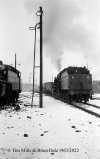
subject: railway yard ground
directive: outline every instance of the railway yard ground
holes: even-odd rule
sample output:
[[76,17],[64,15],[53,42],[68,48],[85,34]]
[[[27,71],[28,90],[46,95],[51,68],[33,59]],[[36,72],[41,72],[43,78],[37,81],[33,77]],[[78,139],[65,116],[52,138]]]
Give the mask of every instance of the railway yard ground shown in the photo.
[[[19,101],[15,104],[11,106],[10,104],[4,107],[5,109],[0,110],[0,159],[100,159],[100,119],[99,114],[97,117],[82,110],[76,108],[72,105],[70,105],[59,100],[57,100],[49,96],[43,95],[43,108],[39,108],[39,95],[37,94],[34,95],[33,106],[31,106],[31,93],[22,92],[20,95]],[[90,100],[89,103],[98,106],[92,109],[97,113],[100,114],[100,94],[93,96],[94,100]],[[92,107],[89,105],[84,105],[80,104],[84,107],[89,109]],[[21,109],[17,109],[19,105]]]

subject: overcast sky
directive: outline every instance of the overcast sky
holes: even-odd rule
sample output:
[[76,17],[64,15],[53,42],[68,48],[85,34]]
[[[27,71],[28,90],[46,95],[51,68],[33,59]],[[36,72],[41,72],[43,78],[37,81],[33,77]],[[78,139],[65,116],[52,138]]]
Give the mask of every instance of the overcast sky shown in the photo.
[[[39,17],[35,15],[41,5],[44,11],[43,16],[43,55],[44,65],[43,63],[44,68],[43,73],[44,71],[44,82],[48,81],[52,81],[52,77],[54,77],[58,72],[66,67],[71,66],[88,66],[91,71],[93,75],[93,79],[100,80],[100,61],[99,63],[100,55],[100,0],[0,0],[0,60],[7,64],[14,64],[14,60],[15,52],[17,55],[17,69],[21,70],[22,76],[22,81],[27,82],[32,81],[32,73],[34,42],[34,31],[30,31],[28,28],[31,26],[35,26],[36,23],[39,22]],[[37,30],[37,42],[36,57],[37,61],[36,64],[39,65],[39,30]],[[38,82],[38,76],[39,72],[37,67],[36,72],[36,79]]]

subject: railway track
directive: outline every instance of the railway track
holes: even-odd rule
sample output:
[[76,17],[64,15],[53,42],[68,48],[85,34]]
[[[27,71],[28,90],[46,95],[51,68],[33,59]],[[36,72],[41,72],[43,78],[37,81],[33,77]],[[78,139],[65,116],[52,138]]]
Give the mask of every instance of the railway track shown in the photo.
[[93,97],[92,100],[97,100],[95,99],[100,100],[100,97]]
[[[68,104],[81,110],[88,113],[89,114],[94,115],[96,117],[100,118],[100,106],[98,106],[94,104],[81,102],[82,103],[72,102],[71,103],[69,102]],[[63,100],[61,100],[61,101],[67,103]],[[100,99],[100,98],[96,98],[96,99]]]
[[[88,113],[89,114],[93,115],[99,118],[100,118],[100,110],[98,112],[98,108],[99,110],[100,108],[100,107],[93,104],[87,103],[88,104],[80,103],[72,102],[74,103],[70,103],[70,105],[75,107],[83,111]],[[92,108],[91,109],[91,107],[92,107]]]
[[[86,105],[92,106],[92,107],[100,109],[100,106],[94,105],[96,104],[87,103]],[[85,104],[82,102],[81,102],[81,103]]]

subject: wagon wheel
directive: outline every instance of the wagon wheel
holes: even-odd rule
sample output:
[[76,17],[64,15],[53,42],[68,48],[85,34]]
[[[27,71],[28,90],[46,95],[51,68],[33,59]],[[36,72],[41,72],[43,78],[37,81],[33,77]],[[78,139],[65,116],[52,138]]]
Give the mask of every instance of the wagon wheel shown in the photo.
[[78,102],[79,102],[79,97],[77,95],[75,101]]
[[87,98],[84,98],[84,102],[85,104],[89,101],[88,100]]

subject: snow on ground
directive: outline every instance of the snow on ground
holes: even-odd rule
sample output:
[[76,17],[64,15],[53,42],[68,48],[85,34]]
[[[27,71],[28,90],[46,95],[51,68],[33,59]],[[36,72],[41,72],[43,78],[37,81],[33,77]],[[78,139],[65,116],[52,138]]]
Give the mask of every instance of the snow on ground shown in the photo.
[[1,110],[0,115],[0,159],[100,159],[100,119],[96,117],[84,112],[69,105],[53,98],[48,96],[43,95],[43,108],[39,108],[39,98],[38,94],[35,94],[32,108],[31,106],[31,93],[22,93],[18,102],[21,108],[21,109],[17,111],[14,110],[13,107],[6,110]]
[[95,94],[93,95],[93,99],[96,99],[94,100],[90,100],[90,103],[95,104],[98,106],[100,106],[100,94]]

